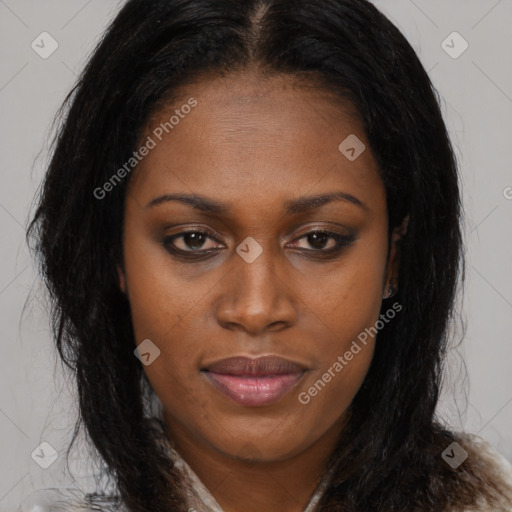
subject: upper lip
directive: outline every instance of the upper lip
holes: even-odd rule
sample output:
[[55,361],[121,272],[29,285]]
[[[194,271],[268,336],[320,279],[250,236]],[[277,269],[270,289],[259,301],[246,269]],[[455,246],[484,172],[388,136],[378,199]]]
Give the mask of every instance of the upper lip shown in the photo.
[[222,374],[241,376],[265,376],[296,373],[300,373],[308,369],[306,367],[291,360],[276,356],[269,355],[256,358],[251,358],[243,356],[235,356],[219,360],[208,365],[201,370]]

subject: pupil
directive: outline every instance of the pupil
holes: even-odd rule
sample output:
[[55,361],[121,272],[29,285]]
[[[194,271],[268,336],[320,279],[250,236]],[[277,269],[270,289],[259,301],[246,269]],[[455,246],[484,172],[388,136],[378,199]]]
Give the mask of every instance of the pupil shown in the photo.
[[308,236],[308,242],[314,247],[318,249],[320,249],[324,248],[326,241],[327,237],[328,238],[327,234],[321,233],[314,233]]
[[190,246],[191,248],[195,248],[197,249],[201,247],[204,243],[204,237],[202,234],[198,233],[188,233],[184,235],[184,240],[186,245]]

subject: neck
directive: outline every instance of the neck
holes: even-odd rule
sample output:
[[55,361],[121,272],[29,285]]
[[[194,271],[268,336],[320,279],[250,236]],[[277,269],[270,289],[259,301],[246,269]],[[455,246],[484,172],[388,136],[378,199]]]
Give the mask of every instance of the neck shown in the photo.
[[262,512],[303,512],[309,502],[324,474],[326,461],[334,449],[340,430],[339,425],[335,425],[313,444],[299,453],[281,460],[266,460],[259,456],[250,456],[251,450],[247,449],[244,457],[237,457],[221,451],[205,443],[204,439],[197,439],[166,415],[166,423],[169,436],[175,448],[214,497],[225,512]]

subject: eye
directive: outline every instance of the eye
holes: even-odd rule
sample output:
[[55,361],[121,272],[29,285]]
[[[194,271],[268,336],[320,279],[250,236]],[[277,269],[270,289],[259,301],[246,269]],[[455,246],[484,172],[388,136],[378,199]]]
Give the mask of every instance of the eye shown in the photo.
[[[304,249],[305,251],[312,252],[331,253],[339,251],[341,248],[349,246],[355,241],[355,235],[343,235],[336,233],[323,230],[315,230],[295,240],[292,244],[294,248]],[[313,248],[301,247],[299,244],[301,240],[305,240],[306,244]]]
[[[194,230],[190,230],[167,237],[163,240],[164,247],[172,254],[178,257],[181,256],[191,259],[209,255],[223,247],[214,236],[204,231]],[[350,246],[356,239],[356,235],[342,235],[338,233],[322,230],[314,230],[297,239],[289,245],[293,248],[298,249],[306,253],[328,256],[340,252],[342,248]],[[310,247],[301,247],[302,240]]]
[[208,240],[212,241],[216,241],[216,239],[208,233],[200,231],[195,231],[191,230],[191,231],[182,232],[164,239],[164,245],[170,252],[179,253],[193,253],[204,254],[214,249],[218,248],[218,246],[210,244],[210,246],[206,243]]

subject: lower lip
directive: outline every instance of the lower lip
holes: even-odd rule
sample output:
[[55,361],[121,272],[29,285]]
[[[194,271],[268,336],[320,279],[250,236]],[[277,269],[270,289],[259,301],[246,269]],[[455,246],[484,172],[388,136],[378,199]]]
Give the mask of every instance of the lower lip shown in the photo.
[[204,373],[208,380],[215,388],[240,405],[256,407],[274,404],[282,398],[292,390],[303,376],[305,372],[270,376],[250,377],[221,374],[205,371]]

